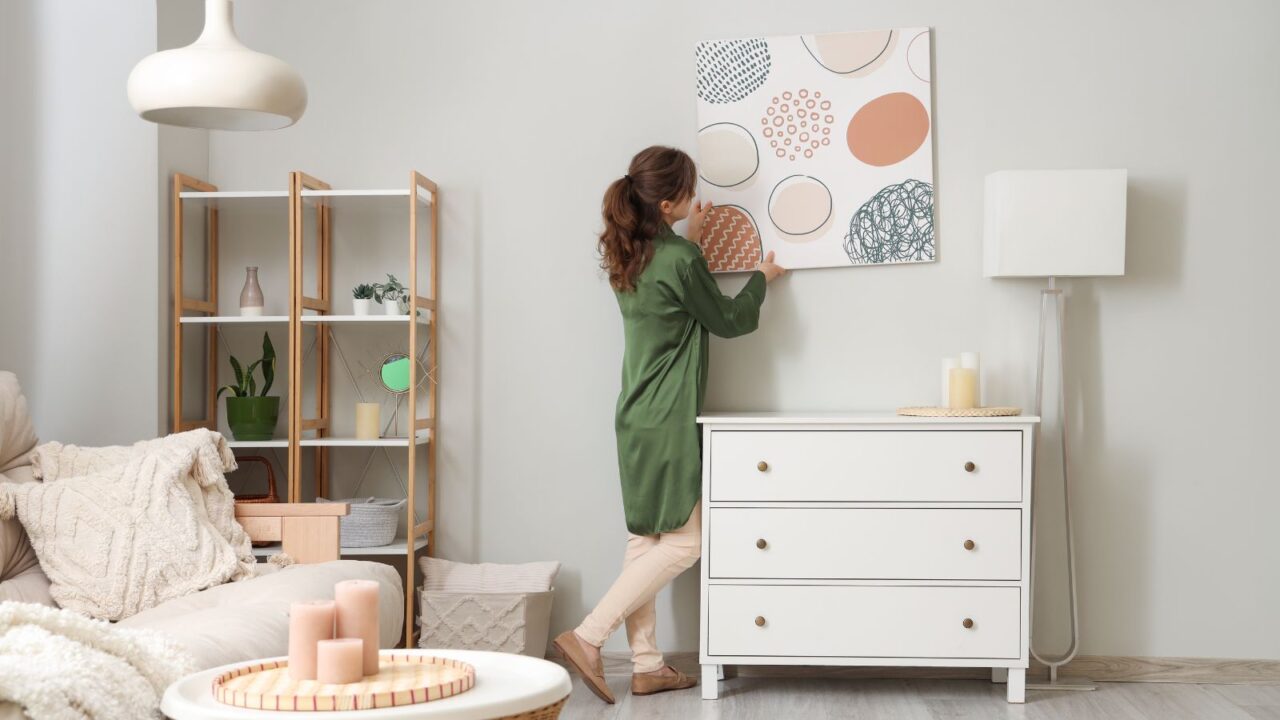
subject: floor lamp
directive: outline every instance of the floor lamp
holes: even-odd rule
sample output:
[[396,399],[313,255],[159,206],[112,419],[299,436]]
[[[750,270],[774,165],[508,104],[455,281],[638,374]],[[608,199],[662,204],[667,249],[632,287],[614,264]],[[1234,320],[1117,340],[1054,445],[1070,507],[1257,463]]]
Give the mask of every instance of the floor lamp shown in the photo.
[[[1052,314],[1057,335],[1058,367],[1058,430],[1062,451],[1061,474],[1063,498],[1071,638],[1068,648],[1058,657],[1044,656],[1036,648],[1032,625],[1030,654],[1049,669],[1048,683],[1027,683],[1027,689],[1093,690],[1096,686],[1086,678],[1060,679],[1057,671],[1076,656],[1080,639],[1067,444],[1067,409],[1065,399],[1065,297],[1055,280],[1061,277],[1123,276],[1124,272],[1127,170],[1062,170],[1054,171],[1000,171],[985,177],[984,273],[985,277],[1048,277],[1048,287],[1041,291],[1035,403],[1035,415],[1042,415],[1047,324]],[[1034,606],[1035,577],[1035,550],[1038,533],[1035,511],[1037,492],[1032,493],[1032,561],[1031,582]],[[1036,431],[1037,458],[1045,430]]]

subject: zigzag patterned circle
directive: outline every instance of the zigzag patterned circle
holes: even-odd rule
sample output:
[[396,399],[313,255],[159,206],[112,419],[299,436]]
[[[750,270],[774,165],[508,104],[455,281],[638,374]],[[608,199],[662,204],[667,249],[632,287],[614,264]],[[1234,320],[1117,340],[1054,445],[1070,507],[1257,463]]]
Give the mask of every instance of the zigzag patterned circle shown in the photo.
[[753,270],[762,259],[761,241],[753,218],[744,208],[734,205],[714,206],[707,214],[700,242],[711,272],[729,272]]
[[764,84],[771,70],[771,58],[767,42],[761,38],[741,40],[701,42],[696,49],[697,81],[697,96],[708,103],[721,104],[737,102],[745,98]]

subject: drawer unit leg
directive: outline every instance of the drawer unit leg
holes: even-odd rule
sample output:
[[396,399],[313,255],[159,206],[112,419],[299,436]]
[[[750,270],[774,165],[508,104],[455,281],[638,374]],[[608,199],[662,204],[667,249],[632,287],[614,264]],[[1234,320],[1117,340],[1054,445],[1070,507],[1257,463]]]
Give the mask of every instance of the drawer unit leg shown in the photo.
[[1010,703],[1025,703],[1025,682],[1026,668],[1009,668],[1007,676],[1007,701]]
[[701,681],[702,691],[702,699],[707,700],[714,700],[718,698],[718,685],[723,669],[723,665],[701,665],[702,673]]
[[726,676],[725,673],[725,666],[722,664],[714,666],[717,668],[717,680],[724,680]]
[[991,670],[991,683],[1006,683],[1008,679],[1009,668],[1003,667],[993,667]]

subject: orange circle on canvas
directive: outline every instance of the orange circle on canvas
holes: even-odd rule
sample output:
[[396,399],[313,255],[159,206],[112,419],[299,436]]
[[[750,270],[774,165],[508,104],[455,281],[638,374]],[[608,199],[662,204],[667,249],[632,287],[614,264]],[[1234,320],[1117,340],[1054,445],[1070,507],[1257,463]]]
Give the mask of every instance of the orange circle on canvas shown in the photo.
[[847,130],[847,142],[850,150],[857,159],[871,166],[885,166],[897,163],[907,158],[920,148],[928,134],[930,122],[927,110],[915,96],[904,92],[885,94],[861,106],[850,121]]

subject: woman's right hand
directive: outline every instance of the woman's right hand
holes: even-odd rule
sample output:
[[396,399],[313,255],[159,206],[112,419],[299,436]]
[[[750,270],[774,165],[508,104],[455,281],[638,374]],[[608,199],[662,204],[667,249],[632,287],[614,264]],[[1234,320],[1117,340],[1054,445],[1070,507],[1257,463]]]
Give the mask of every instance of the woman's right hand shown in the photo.
[[784,275],[788,271],[774,262],[774,252],[770,251],[761,263],[759,263],[756,269],[764,274],[767,282],[771,282],[775,279]]

